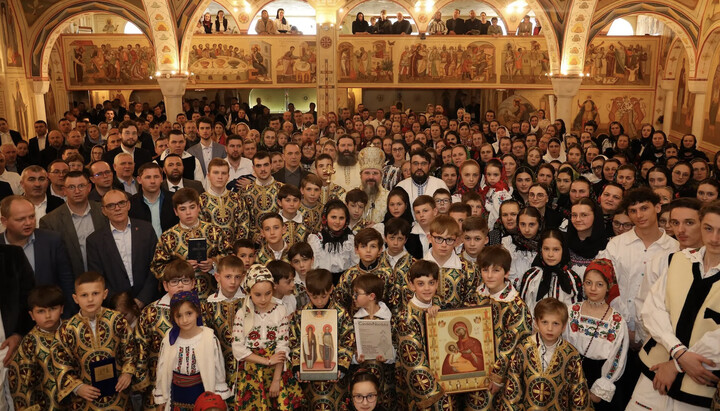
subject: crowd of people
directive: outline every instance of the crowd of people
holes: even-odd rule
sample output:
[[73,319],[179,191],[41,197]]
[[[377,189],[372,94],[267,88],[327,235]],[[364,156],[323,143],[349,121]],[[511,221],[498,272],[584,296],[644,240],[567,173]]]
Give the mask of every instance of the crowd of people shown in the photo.
[[[674,145],[663,132],[646,123],[635,137],[627,135],[619,122],[611,122],[606,132],[589,120],[574,135],[559,118],[552,123],[541,109],[522,121],[503,124],[476,103],[452,111],[435,104],[418,113],[399,104],[371,111],[363,105],[322,114],[294,109],[272,115],[259,97],[255,106],[234,99],[226,106],[204,100],[188,100],[174,119],[168,119],[163,104],[107,102],[89,111],[79,103],[50,130],[46,121],[35,122],[35,137],[21,135],[0,117],[0,266],[5,280],[0,295],[1,380],[9,395],[0,395],[0,409],[155,409],[239,409],[473,410],[704,409],[720,407],[717,372],[720,361],[720,250],[719,153],[710,162],[690,133]],[[430,366],[426,321],[442,310],[491,305],[495,358],[484,364],[469,345],[451,345],[441,371]],[[393,355],[367,358],[358,352],[354,319],[389,320]],[[451,394],[441,387],[443,375],[464,373],[486,377],[485,389]],[[304,310],[335,310],[335,341],[329,329],[308,332],[301,320]],[[335,359],[338,374],[320,381],[304,381],[302,370],[331,365]],[[460,339],[471,332],[467,328],[455,330]]]

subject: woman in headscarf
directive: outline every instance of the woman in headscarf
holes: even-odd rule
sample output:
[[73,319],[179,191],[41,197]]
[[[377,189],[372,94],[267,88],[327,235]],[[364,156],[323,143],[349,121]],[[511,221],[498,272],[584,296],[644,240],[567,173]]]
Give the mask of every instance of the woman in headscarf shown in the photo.
[[573,204],[571,209],[570,222],[567,233],[568,246],[573,269],[578,275],[582,277],[588,264],[597,256],[600,251],[605,249],[607,245],[608,239],[603,218],[603,214],[597,203],[589,198],[582,198]]

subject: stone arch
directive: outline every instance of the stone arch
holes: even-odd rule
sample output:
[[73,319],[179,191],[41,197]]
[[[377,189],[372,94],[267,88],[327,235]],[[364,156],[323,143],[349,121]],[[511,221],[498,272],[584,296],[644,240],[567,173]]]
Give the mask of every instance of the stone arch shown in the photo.
[[718,47],[720,44],[720,20],[711,26],[707,31],[707,34],[698,49],[699,50],[696,65],[695,78],[707,79],[710,74],[709,72],[711,68],[712,60],[714,56],[718,51]]
[[158,72],[167,74],[179,70],[179,58],[177,44],[177,34],[175,23],[173,19],[168,19],[172,14],[167,0],[143,0],[147,14],[149,18],[151,31],[152,35],[151,39],[155,49],[157,63],[156,66]]
[[81,14],[96,13],[109,13],[130,21],[137,25],[151,43],[153,38],[151,29],[144,17],[132,8],[111,3],[100,1],[94,3],[92,8],[88,9],[88,3],[84,2],[71,5],[65,5],[56,13],[47,13],[43,21],[38,21],[34,24],[40,28],[32,37],[30,43],[30,75],[35,78],[47,79],[48,75],[48,66],[51,50],[61,33],[68,27],[71,19]]
[[[666,64],[662,72],[662,79],[675,79],[678,73],[678,66],[684,52],[686,53],[683,45],[680,39],[676,38],[670,46],[667,58],[667,60],[671,64]],[[691,56],[687,56],[688,58],[688,65],[691,59],[692,60]]]

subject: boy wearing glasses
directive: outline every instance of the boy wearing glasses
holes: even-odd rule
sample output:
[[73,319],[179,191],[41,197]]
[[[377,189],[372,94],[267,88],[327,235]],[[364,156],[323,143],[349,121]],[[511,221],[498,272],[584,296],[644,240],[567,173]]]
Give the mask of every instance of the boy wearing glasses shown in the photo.
[[165,335],[173,326],[170,317],[170,303],[174,294],[184,291],[191,291],[195,286],[195,271],[189,263],[181,259],[175,259],[165,267],[162,282],[166,295],[146,306],[142,311],[135,330],[135,339],[137,343],[136,384],[133,389],[142,392],[144,409],[156,409],[152,393],[156,379],[156,372],[161,343]]
[[449,212],[450,206],[452,202],[451,196],[449,191],[445,189],[441,188],[436,191],[433,195],[433,198],[436,204],[436,209],[437,207],[438,214],[447,215]]
[[428,238],[432,247],[425,255],[423,259],[437,264],[440,268],[437,294],[440,299],[440,308],[458,308],[462,306],[465,298],[474,290],[475,272],[473,264],[463,260],[455,253],[455,247],[462,233],[460,227],[452,217],[441,215],[435,218],[430,225]]

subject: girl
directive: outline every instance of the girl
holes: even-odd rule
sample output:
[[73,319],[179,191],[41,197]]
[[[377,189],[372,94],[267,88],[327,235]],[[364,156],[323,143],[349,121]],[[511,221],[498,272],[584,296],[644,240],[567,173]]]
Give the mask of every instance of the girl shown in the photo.
[[643,123],[640,132],[634,141],[632,141],[632,148],[635,155],[639,156],[646,147],[652,144],[652,136],[654,135],[655,131],[654,127],[649,123]]
[[700,182],[697,191],[696,196],[700,201],[704,203],[708,203],[717,200],[720,193],[720,184],[717,180],[713,179],[707,179]]
[[289,33],[291,29],[291,26],[286,19],[284,15],[284,8],[279,8],[276,13],[275,27],[279,33]]
[[134,298],[130,294],[128,291],[113,295],[108,302],[111,308],[122,313],[128,323],[133,331],[136,327],[138,318],[140,317],[140,309]]
[[571,204],[569,195],[571,184],[576,178],[576,174],[572,167],[568,166],[564,166],[559,170],[555,181],[556,185],[556,195],[554,201],[555,210],[561,213],[565,219],[570,217],[570,208]]
[[573,145],[568,148],[567,153],[567,163],[569,164],[576,170],[580,173],[584,173],[588,170],[587,166],[582,162],[583,157],[583,153],[581,148],[577,145]]
[[515,156],[511,154],[504,154],[501,158],[505,171],[507,179],[512,180],[517,169],[518,162]]
[[91,162],[97,161],[101,161],[105,151],[102,145],[95,145],[91,150]]
[[541,232],[538,253],[533,261],[532,266],[523,276],[519,286],[520,295],[527,305],[530,312],[534,312],[535,305],[545,297],[554,297],[568,305],[570,305],[583,300],[582,287],[582,280],[572,269],[567,243],[562,232],[554,227]]
[[224,11],[220,9],[217,13],[215,23],[215,29],[216,33],[223,33],[227,32],[228,28],[228,21],[226,17],[224,15]]
[[218,121],[214,123],[213,133],[214,131],[213,140],[216,142],[222,145],[226,145],[226,142],[227,136],[225,132],[225,127],[223,123]]
[[564,338],[576,347],[583,359],[582,366],[590,391],[590,398],[594,404],[594,409],[600,411],[621,409],[620,399],[615,396],[615,384],[624,372],[629,344],[627,325],[623,317],[608,304],[620,294],[613,266],[609,259],[599,259],[590,262],[585,273],[583,288],[588,300],[572,305],[569,309],[568,325],[564,332]]
[[320,233],[310,235],[307,241],[313,249],[315,266],[312,268],[323,268],[331,272],[336,283],[344,271],[358,263],[359,258],[354,249],[354,236],[348,225],[350,217],[348,209],[344,202],[338,199],[334,199],[327,202],[322,212],[322,228]]
[[390,218],[402,218],[409,222],[413,221],[412,211],[409,202],[409,197],[406,191],[402,188],[396,187],[389,192],[387,197],[386,210],[387,210],[382,222],[372,226],[384,236],[384,226]]
[[646,160],[641,162],[640,167],[640,177],[641,177],[643,181],[647,182],[648,180],[648,171],[654,167],[654,163],[652,161]]
[[513,189],[512,197],[523,207],[527,204],[530,186],[534,183],[535,179],[534,172],[529,167],[523,166],[516,171],[512,181]]
[[681,160],[690,161],[695,158],[701,158],[707,161],[708,159],[705,153],[697,149],[697,140],[695,136],[691,134],[687,134],[682,137],[681,142],[679,149],[678,156]]
[[605,249],[608,243],[602,211],[595,202],[589,198],[582,198],[573,204],[571,210],[571,223],[568,228],[567,236],[571,262],[576,273],[581,276],[585,273],[585,268],[597,255],[600,251]]
[[460,171],[460,176],[461,178],[456,187],[453,202],[459,202],[463,195],[470,191],[474,191],[480,194],[482,192],[481,185],[481,170],[479,164],[474,160],[466,160],[461,164]]
[[225,363],[219,342],[212,329],[202,326],[200,302],[195,290],[179,292],[173,295],[170,304],[170,315],[173,326],[163,339],[158,360],[156,383],[153,393],[155,403],[166,410],[189,411],[193,410],[195,401],[204,391],[211,391],[226,399],[232,394],[225,381]]
[[527,156],[527,164],[533,171],[537,171],[540,164],[542,160],[542,151],[537,147],[533,147],[528,149]]
[[540,228],[549,227],[559,227],[564,230],[567,224],[567,221],[560,212],[559,212],[547,206],[550,200],[550,190],[547,184],[537,182],[532,184],[529,191],[528,200],[529,205],[535,207],[539,212],[543,220],[543,224]]
[[211,19],[211,15],[208,11],[203,15],[202,24],[205,34],[212,34],[213,27],[213,23]]
[[684,197],[694,197],[696,193],[696,189],[690,180],[692,172],[692,168],[687,162],[679,162],[672,168],[671,175],[671,185],[675,191],[675,198]]
[[671,180],[669,170],[663,166],[659,165],[652,168],[648,171],[647,175],[647,179],[649,187],[653,189],[667,186]]
[[709,177],[709,166],[707,161],[701,158],[694,158],[690,163],[692,167],[693,172],[692,173],[692,180],[697,183],[706,179]]
[[353,376],[349,388],[350,394],[349,403],[344,409],[351,411],[384,411],[385,409],[382,405],[378,404],[378,399],[380,395],[379,388],[379,380],[374,374],[364,369],[360,368]]
[[241,309],[236,312],[233,327],[233,341],[232,348],[235,359],[239,361],[236,393],[238,405],[242,404],[242,409],[268,410],[272,409],[285,410],[297,409],[301,403],[301,391],[290,369],[286,365],[290,353],[288,316],[284,305],[276,303],[273,298],[274,284],[272,275],[267,268],[259,264],[254,264],[249,269],[242,285],[247,296]]
[[538,247],[539,231],[542,221],[540,214],[534,207],[529,206],[520,210],[517,216],[517,220],[515,233],[502,238],[502,244],[510,253],[512,257],[512,262],[508,277],[512,284],[517,287],[519,281],[525,272],[529,270],[537,254]]
[[503,202],[512,198],[511,191],[508,185],[507,180],[502,162],[497,159],[492,159],[486,164],[485,171],[485,184],[480,193],[483,198],[484,207],[488,216],[488,227],[493,227],[499,216],[499,212],[500,206]]
[[553,166],[549,164],[542,164],[538,169],[537,173],[537,177],[536,182],[543,183],[549,186],[551,185],[554,179],[555,175],[555,170]]

